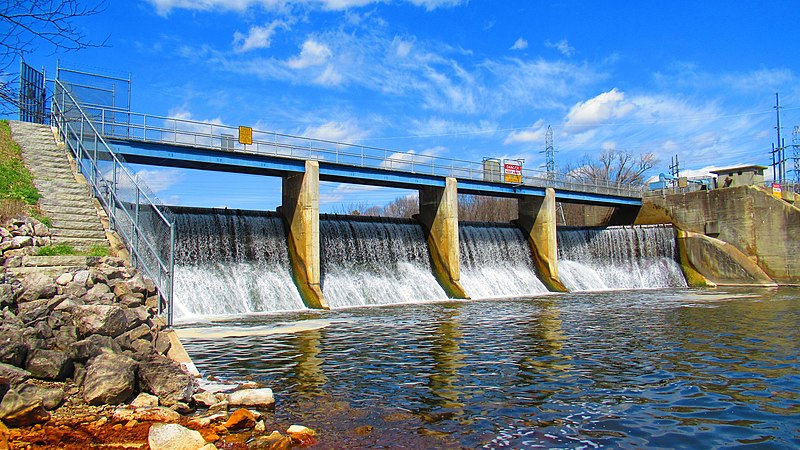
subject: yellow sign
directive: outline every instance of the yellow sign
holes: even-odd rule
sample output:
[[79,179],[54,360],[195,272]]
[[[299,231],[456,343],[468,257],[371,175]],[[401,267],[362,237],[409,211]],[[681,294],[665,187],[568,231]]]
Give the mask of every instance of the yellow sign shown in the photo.
[[782,190],[781,185],[777,183],[773,183],[772,186],[772,191],[773,197],[780,199],[782,198]]
[[251,127],[239,126],[239,136],[238,141],[242,144],[253,144],[252,131],[253,131]]
[[508,163],[504,163],[504,175],[505,182],[510,183],[516,183],[518,184],[522,182],[522,168],[521,164]]

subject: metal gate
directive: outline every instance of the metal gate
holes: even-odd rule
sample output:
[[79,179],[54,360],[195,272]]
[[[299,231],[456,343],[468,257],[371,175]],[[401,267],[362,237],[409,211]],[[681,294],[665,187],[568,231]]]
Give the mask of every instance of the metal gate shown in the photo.
[[43,72],[38,71],[27,64],[21,58],[20,65],[19,115],[20,121],[44,124],[49,116],[46,111],[46,93],[45,76]]

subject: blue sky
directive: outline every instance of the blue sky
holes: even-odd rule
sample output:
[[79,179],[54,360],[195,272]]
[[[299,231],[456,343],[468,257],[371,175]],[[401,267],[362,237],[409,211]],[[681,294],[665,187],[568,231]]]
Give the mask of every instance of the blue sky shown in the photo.
[[[769,151],[775,139],[775,92],[781,93],[783,132],[790,143],[794,126],[800,124],[800,89],[797,53],[800,35],[791,25],[800,18],[797,2],[664,1],[312,0],[112,0],[102,14],[79,21],[90,39],[108,46],[59,55],[44,46],[26,57],[29,63],[52,72],[59,57],[61,66],[133,77],[132,110],[356,143],[418,153],[480,161],[484,157],[524,158],[526,169],[543,166],[544,134],[548,124],[554,129],[557,165],[574,164],[607,148],[659,154],[661,163],[652,173],[666,172],[673,155],[692,173],[743,163],[771,164]],[[143,174],[165,203],[271,209],[279,203],[279,180],[148,168]],[[381,204],[409,192],[325,183],[322,194],[323,211],[358,202]]]

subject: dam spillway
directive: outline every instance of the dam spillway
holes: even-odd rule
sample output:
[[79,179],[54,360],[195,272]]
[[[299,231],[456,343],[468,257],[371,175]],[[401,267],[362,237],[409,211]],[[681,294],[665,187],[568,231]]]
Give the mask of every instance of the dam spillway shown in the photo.
[[468,294],[473,298],[486,298],[528,295],[549,292],[536,275],[528,242],[519,229],[515,225],[489,222],[466,222],[459,225],[460,258],[461,262],[461,282]]
[[448,298],[432,274],[427,243],[421,226],[409,219],[369,218],[365,217],[322,215],[320,221],[322,278],[322,290],[331,308],[415,302]]
[[560,279],[570,291],[659,288],[666,287],[686,287],[686,282],[681,268],[677,260],[678,253],[674,229],[668,226],[620,226],[616,227],[576,229],[563,229],[558,231],[558,263]]

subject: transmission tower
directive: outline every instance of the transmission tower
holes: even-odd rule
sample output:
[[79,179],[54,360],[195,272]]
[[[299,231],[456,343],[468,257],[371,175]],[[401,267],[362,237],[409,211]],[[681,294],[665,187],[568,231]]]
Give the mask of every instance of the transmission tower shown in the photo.
[[778,93],[776,93],[776,104],[774,108],[776,109],[776,121],[777,143],[773,145],[772,153],[773,165],[773,180],[778,183],[783,183],[786,179],[786,168],[785,145],[784,141],[781,137],[781,119],[780,112],[781,108]]
[[551,126],[548,126],[545,138],[545,151],[547,178],[551,180],[555,179],[556,171],[555,158],[554,143],[553,134]]
[[676,178],[680,177],[680,167],[679,162],[678,155],[676,155],[671,159],[670,170],[670,174]]
[[795,126],[793,132],[793,155],[794,167],[793,171],[795,176],[795,183],[800,184],[800,126]]

